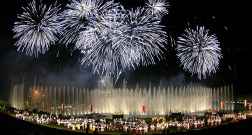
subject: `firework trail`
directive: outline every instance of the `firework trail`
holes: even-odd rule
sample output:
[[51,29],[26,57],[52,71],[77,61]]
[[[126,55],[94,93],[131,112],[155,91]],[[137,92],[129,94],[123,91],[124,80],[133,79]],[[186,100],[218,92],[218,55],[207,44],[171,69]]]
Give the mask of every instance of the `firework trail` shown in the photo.
[[186,29],[184,34],[179,37],[177,43],[177,56],[179,59],[183,67],[183,69],[195,75],[200,79],[204,78],[204,79],[209,75],[216,73],[220,60],[222,57],[220,46],[220,44],[217,38],[213,33],[213,35],[209,34],[209,30],[204,27],[198,27],[197,25],[196,30],[190,28]]
[[15,33],[14,38],[17,39],[16,44],[14,44],[18,47],[18,51],[25,52],[25,54],[32,56],[33,54],[36,58],[39,54],[44,54],[48,49],[50,45],[55,43],[58,39],[58,34],[60,33],[61,25],[59,25],[58,20],[58,14],[60,10],[60,8],[55,4],[48,6],[40,2],[37,2],[34,0],[33,1],[29,3],[27,7],[22,7],[23,11],[23,13],[17,16],[17,20],[14,24],[13,32]]
[[[160,25],[160,15],[166,14],[168,12],[163,8],[167,5],[162,3],[164,1],[149,1],[149,4],[161,3],[156,5],[160,5],[158,9],[153,10],[154,7],[147,6],[147,7],[128,10],[125,10],[123,6],[118,3],[114,3],[113,1],[105,2],[101,0],[90,1],[72,0],[71,4],[69,4],[67,9],[61,17],[66,19],[61,22],[66,26],[64,34],[66,43],[69,42],[75,43],[77,48],[81,49],[84,54],[82,61],[82,64],[91,66],[95,72],[101,75],[110,76],[117,78],[123,71],[133,69],[140,65],[145,65],[154,64],[156,60],[161,58],[162,49],[164,49],[167,42],[166,38],[167,38],[166,32],[163,30],[164,26]],[[83,5],[89,8],[79,8]],[[150,12],[151,10],[155,12]]]

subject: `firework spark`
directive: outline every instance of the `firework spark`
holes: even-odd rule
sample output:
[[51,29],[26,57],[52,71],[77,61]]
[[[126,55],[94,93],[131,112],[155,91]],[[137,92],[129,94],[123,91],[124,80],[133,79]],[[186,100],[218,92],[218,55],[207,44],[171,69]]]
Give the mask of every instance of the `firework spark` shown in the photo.
[[17,16],[17,20],[14,25],[13,32],[15,33],[14,38],[17,39],[16,46],[18,47],[18,51],[25,52],[25,54],[29,55],[33,55],[36,57],[40,54],[44,54],[48,49],[50,45],[55,43],[58,39],[57,35],[60,33],[61,25],[58,24],[58,20],[57,20],[60,9],[56,4],[48,6],[43,4],[39,2],[38,3],[34,0],[30,3],[29,3],[27,7],[23,7],[23,13]]
[[220,44],[217,38],[213,33],[213,35],[209,34],[209,30],[202,26],[203,27],[197,27],[196,30],[190,29],[191,28],[186,29],[184,34],[179,37],[177,43],[177,56],[179,59],[183,67],[183,69],[193,74],[197,75],[199,79],[205,78],[209,75],[216,73],[216,72],[218,68],[219,62],[222,57],[221,53]]
[[148,0],[147,5],[146,3],[147,7],[148,8],[149,8],[150,13],[159,17],[163,17],[161,16],[168,14],[167,6],[168,7],[169,7],[169,3],[167,2],[165,1],[167,0]]

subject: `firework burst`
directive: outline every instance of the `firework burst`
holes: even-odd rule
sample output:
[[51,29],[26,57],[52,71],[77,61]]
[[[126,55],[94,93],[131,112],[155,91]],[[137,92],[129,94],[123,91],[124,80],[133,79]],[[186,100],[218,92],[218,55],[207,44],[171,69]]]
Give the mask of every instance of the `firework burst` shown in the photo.
[[[140,65],[145,65],[154,64],[156,59],[160,59],[161,57],[162,50],[165,46],[167,37],[162,25],[160,25],[160,20],[161,16],[157,17],[157,14],[161,15],[161,12],[167,12],[162,8],[166,5],[159,4],[162,10],[155,11],[155,14],[150,12],[150,8],[148,7],[126,10],[121,4],[110,1],[105,2],[102,0],[72,0],[70,4],[67,5],[67,9],[61,14],[61,23],[64,27],[63,31],[62,42],[66,44],[72,43],[76,44],[76,48],[81,49],[84,54],[81,63],[84,65],[88,65],[92,67],[93,71],[103,76],[110,76],[116,79],[123,71],[133,69]],[[161,3],[164,1],[156,1],[151,3],[154,4]]]
[[90,65],[100,74],[104,74],[107,76],[113,76],[118,78],[122,71],[133,69],[140,65],[145,65],[154,64],[156,58],[159,59],[161,58],[161,49],[165,47],[166,41],[166,32],[162,30],[163,26],[159,24],[160,20],[156,19],[144,9],[140,8],[126,12],[122,6],[109,10],[105,17],[101,21],[101,27],[96,29],[96,36],[92,35],[91,37],[100,37],[98,38],[87,39],[91,42],[85,42],[88,43],[93,43],[91,44],[86,44],[87,48],[89,48],[89,53],[82,58],[82,63]]
[[23,13],[17,16],[17,20],[14,24],[13,32],[15,33],[14,38],[17,39],[16,46],[18,47],[18,51],[25,52],[25,54],[29,55],[33,55],[36,57],[40,54],[44,54],[48,49],[50,45],[55,43],[58,39],[57,35],[60,33],[61,25],[59,25],[58,20],[58,14],[60,10],[60,9],[56,4],[48,6],[34,0],[30,3],[29,3],[27,7],[23,7]]
[[216,73],[216,72],[218,68],[219,62],[222,57],[221,53],[220,44],[216,36],[214,35],[209,34],[209,30],[208,30],[204,27],[196,27],[196,30],[190,28],[186,29],[184,34],[179,37],[177,43],[177,56],[179,59],[183,67],[183,69],[195,75],[200,79],[204,78],[204,79],[209,75]]
[[[66,9],[60,16],[61,24],[63,25],[61,42],[67,44],[74,43],[74,45],[77,41],[77,46],[80,46],[81,42],[80,43],[79,39],[85,42],[86,40],[87,39],[91,39],[91,37],[89,36],[95,35],[89,32],[93,30],[99,25],[99,22],[103,13],[104,13],[108,10],[115,5],[112,1],[105,2],[102,0],[71,0],[69,4],[67,4]],[[89,37],[84,39],[80,35],[84,36],[83,35],[85,34],[90,34],[85,37]]]
[[154,15],[159,17],[163,17],[161,16],[168,14],[167,6],[168,7],[169,7],[169,3],[167,2],[165,1],[167,0],[148,0],[147,5],[146,3],[148,10],[149,8],[149,12]]

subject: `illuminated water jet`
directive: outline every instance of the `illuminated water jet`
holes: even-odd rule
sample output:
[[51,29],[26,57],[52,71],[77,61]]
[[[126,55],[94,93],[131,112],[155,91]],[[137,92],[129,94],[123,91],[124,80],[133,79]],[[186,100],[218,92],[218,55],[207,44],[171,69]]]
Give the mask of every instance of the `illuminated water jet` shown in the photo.
[[93,90],[77,87],[71,85],[57,86],[53,86],[45,84],[34,84],[24,88],[24,84],[15,84],[12,88],[10,102],[13,107],[21,109],[27,109],[35,108],[42,111],[58,114],[72,115],[90,113],[119,114],[142,115],[162,115],[175,112],[189,113],[211,111],[231,111],[235,109],[232,103],[233,97],[233,86],[227,86],[216,88],[209,88],[201,86],[191,86],[193,85],[177,87],[172,86],[165,88],[134,88],[136,89],[119,88],[93,89]]

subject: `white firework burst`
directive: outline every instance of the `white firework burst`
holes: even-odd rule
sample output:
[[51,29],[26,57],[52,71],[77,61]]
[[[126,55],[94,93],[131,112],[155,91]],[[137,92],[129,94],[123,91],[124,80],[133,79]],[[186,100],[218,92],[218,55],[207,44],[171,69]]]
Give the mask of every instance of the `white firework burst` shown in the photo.
[[14,38],[17,39],[16,44],[14,44],[18,47],[18,51],[25,52],[25,54],[29,55],[33,55],[36,57],[40,54],[44,54],[48,49],[50,45],[55,43],[58,39],[57,35],[60,33],[61,25],[59,25],[58,20],[58,14],[60,10],[59,6],[56,6],[56,3],[52,5],[48,6],[34,0],[30,3],[29,3],[27,7],[22,7],[23,11],[23,13],[17,16],[17,20],[14,24],[13,32],[15,33]]
[[[77,48],[82,50],[84,54],[81,63],[84,65],[88,65],[92,67],[94,72],[104,76],[109,76],[116,79],[123,71],[133,69],[140,65],[145,65],[154,64],[156,59],[160,59],[162,51],[167,41],[166,40],[167,37],[162,25],[160,25],[160,18],[149,12],[149,8],[139,8],[135,10],[127,10],[121,5],[112,1],[105,2],[101,0],[86,0],[88,1],[80,0],[72,0],[72,1],[62,15],[62,25],[65,26],[63,33],[63,43],[75,43]],[[163,12],[164,10],[159,11]]]
[[[100,74],[104,74],[107,76],[113,76],[117,78],[121,73],[123,71],[130,69],[134,69],[140,65],[145,65],[154,64],[156,58],[159,59],[161,58],[162,49],[164,48],[167,41],[166,38],[167,38],[166,33],[163,29],[163,26],[159,24],[160,20],[155,18],[144,9],[140,8],[134,10],[128,11],[128,14],[126,14],[124,9],[121,5],[120,7],[116,6],[116,7],[108,11],[105,15],[101,22],[101,28],[97,28],[96,35],[98,37],[95,42],[89,42],[93,44],[85,44],[89,49],[89,53],[82,58],[82,63],[90,65]],[[94,37],[93,39],[89,39],[89,41],[93,41]]]
[[220,44],[215,34],[209,34],[209,30],[202,26],[201,27],[197,26],[195,30],[190,28],[186,29],[184,34],[179,37],[177,43],[177,56],[179,59],[183,67],[183,69],[198,77],[200,79],[204,78],[204,79],[209,75],[216,73],[220,60],[222,57],[220,46]]
[[90,30],[89,28],[92,27],[96,27],[92,25],[98,25],[100,18],[99,18],[105,11],[109,9],[115,5],[112,1],[105,2],[102,0],[71,0],[69,4],[67,4],[66,9],[61,15],[61,24],[64,26],[62,32],[62,37],[61,41],[66,44],[75,43],[76,43],[78,39],[81,39],[79,35],[83,35],[85,32],[83,34],[79,34],[81,33],[87,29]]
[[[125,26],[123,19],[123,18],[127,17],[124,15],[125,11],[123,7],[119,5],[115,4],[112,8],[107,10],[107,11],[100,15],[99,23],[96,24],[98,25],[93,25],[93,27],[82,32],[81,33],[77,42],[77,47],[86,49],[87,50],[85,55],[82,60],[82,64],[84,64],[92,66],[95,72],[105,76],[113,76],[117,77],[121,74],[121,70],[123,69],[121,62],[121,55],[118,46],[120,44],[118,41],[119,37],[122,33],[122,29],[123,31]],[[83,40],[87,40],[89,42],[83,42]],[[84,39],[85,36],[88,39]]]
[[130,11],[128,19],[127,24],[129,28],[128,30],[124,32],[124,37],[121,39],[128,42],[124,43],[132,47],[139,51],[139,52],[143,57],[144,59],[143,64],[145,65],[154,64],[155,62],[154,57],[158,58],[162,57],[160,55],[162,49],[164,49],[166,44],[167,44],[167,33],[163,30],[164,26],[160,25],[160,21],[159,19],[154,17],[150,14],[144,9],[142,8],[138,8],[138,9]]
[[168,14],[168,12],[167,8],[169,7],[169,3],[165,0],[148,0],[147,4],[146,4],[149,9],[150,13],[159,17],[163,17],[161,16]]
[[88,17],[94,15],[98,8],[99,8],[100,2],[99,0],[72,0],[70,4],[67,5],[67,8],[71,9],[66,11],[68,12],[66,13],[73,15],[73,16],[84,17]]

